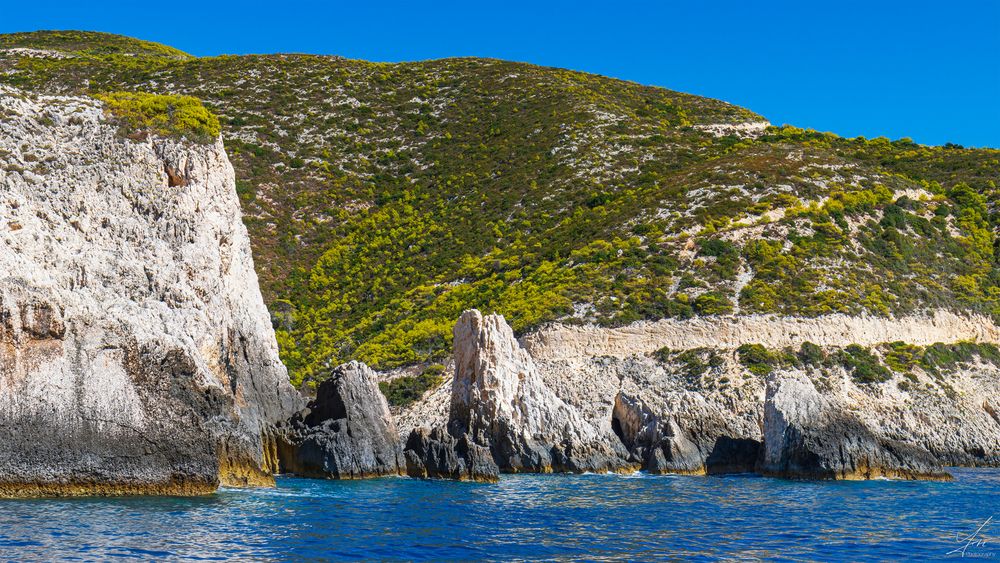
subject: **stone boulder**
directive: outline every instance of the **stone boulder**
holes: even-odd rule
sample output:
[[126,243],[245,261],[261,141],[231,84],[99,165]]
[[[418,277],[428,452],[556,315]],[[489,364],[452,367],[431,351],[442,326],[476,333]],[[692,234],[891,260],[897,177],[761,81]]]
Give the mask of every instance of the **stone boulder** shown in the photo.
[[930,453],[916,445],[878,438],[865,423],[854,415],[845,400],[821,394],[805,375],[798,373],[784,373],[771,376],[768,381],[765,401],[763,454],[758,469],[761,474],[790,478],[813,479],[870,479],[880,477],[907,479],[947,480],[951,478]]
[[407,440],[405,451],[405,462],[407,475],[418,478],[434,478],[489,482],[497,482],[499,474],[499,469],[493,459],[489,449],[474,443],[466,433],[457,438],[451,435],[443,428],[437,427],[432,430],[423,427],[413,429]]
[[633,386],[629,391],[620,391],[615,398],[612,413],[612,428],[629,453],[629,459],[640,464],[643,470],[656,474],[713,474],[751,472],[755,466],[759,441],[743,436],[740,428],[730,422],[718,408],[694,393],[676,396],[655,397],[646,389],[638,389]]
[[316,399],[309,403],[307,410],[293,417],[288,438],[280,448],[280,457],[283,470],[304,476],[340,479],[354,479],[399,474],[402,467],[402,455],[399,437],[387,401],[379,389],[377,376],[367,365],[354,361],[335,368],[331,376],[318,387]]
[[698,447],[681,429],[673,417],[655,414],[650,408],[639,399],[619,392],[615,399],[612,422],[612,428],[629,452],[629,459],[640,464],[643,469],[652,473],[680,473],[697,474],[704,473],[703,464],[704,457]]

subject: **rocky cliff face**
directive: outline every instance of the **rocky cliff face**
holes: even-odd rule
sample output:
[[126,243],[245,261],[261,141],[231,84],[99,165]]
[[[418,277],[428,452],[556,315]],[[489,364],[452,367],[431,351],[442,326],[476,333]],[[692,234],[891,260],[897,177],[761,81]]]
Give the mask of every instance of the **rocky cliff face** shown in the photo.
[[529,354],[520,346],[510,327],[501,315],[483,316],[478,310],[464,312],[454,327],[455,367],[450,410],[449,429],[455,435],[469,433],[476,443],[488,445],[500,470],[512,472],[547,472],[558,471],[619,470],[629,467],[622,459],[624,452],[620,443],[612,439],[610,422],[594,425],[585,421],[579,412],[546,386]]
[[[455,372],[448,397],[448,385],[427,394],[424,399],[400,413],[400,432],[408,433],[414,421],[447,419],[453,436],[469,431],[477,443],[489,446],[501,470],[605,471],[639,468],[656,473],[712,474],[754,471],[788,477],[849,479],[883,477],[943,479],[942,465],[997,465],[1000,461],[1000,418],[995,413],[1000,397],[1000,368],[997,361],[971,355],[946,370],[911,360],[897,371],[884,370],[882,380],[859,381],[857,373],[837,362],[847,344],[893,342],[876,354],[896,354],[894,362],[921,352],[914,344],[979,340],[985,344],[950,344],[936,351],[980,348],[989,356],[998,330],[985,318],[941,312],[907,319],[854,318],[838,315],[809,319],[766,317],[726,317],[680,322],[643,323],[619,329],[553,327],[525,337],[519,346],[502,317],[465,313],[455,327]],[[747,360],[740,346],[762,342],[772,349],[768,360]],[[817,357],[805,363],[797,359],[802,343],[811,341]],[[660,349],[665,342],[678,348]]]
[[936,310],[931,313],[897,318],[835,314],[809,318],[772,315],[752,315],[699,318],[684,320],[666,319],[652,322],[644,321],[618,328],[607,328],[591,326],[570,326],[554,323],[524,337],[523,345],[533,357],[554,361],[572,361],[604,356],[623,358],[647,354],[663,347],[680,350],[702,347],[735,348],[743,344],[754,343],[773,348],[797,346],[806,341],[826,346],[869,345],[897,341],[920,345],[967,340],[1000,343],[1000,331],[989,318],[981,315],[959,315],[947,310]]
[[276,466],[273,427],[300,407],[278,357],[275,340],[257,284],[247,234],[241,220],[232,170],[220,140],[207,146],[152,137],[141,141],[122,138],[94,100],[68,97],[30,97],[14,89],[0,89],[0,428],[0,495],[61,494],[206,493],[219,485],[266,484]]
[[925,449],[911,442],[878,437],[845,398],[821,394],[810,379],[799,374],[780,374],[768,380],[763,426],[764,430],[762,454],[758,470],[764,474],[800,478],[866,479],[878,477],[914,479],[947,479],[948,475],[940,468],[936,459]]

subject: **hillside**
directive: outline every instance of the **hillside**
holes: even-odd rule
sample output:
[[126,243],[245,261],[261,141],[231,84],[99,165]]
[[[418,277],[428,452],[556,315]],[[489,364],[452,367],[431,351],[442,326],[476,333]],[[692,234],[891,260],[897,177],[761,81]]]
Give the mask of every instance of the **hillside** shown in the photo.
[[[578,72],[486,59],[460,59],[388,64],[306,55],[192,57],[169,47],[106,34],[70,32],[0,35],[0,83],[40,93],[104,94],[122,91],[194,96],[217,115],[233,166],[264,296],[277,328],[282,357],[297,384],[321,378],[328,367],[355,358],[381,368],[435,361],[449,355],[453,322],[467,308],[501,312],[519,333],[548,321],[619,326],[638,320],[761,312],[811,317],[835,312],[891,316],[941,308],[995,315],[1000,311],[1000,275],[995,254],[1000,151],[920,146],[908,140],[847,138],[790,127],[767,127],[763,117],[723,102]],[[46,162],[6,163],[33,171]]]

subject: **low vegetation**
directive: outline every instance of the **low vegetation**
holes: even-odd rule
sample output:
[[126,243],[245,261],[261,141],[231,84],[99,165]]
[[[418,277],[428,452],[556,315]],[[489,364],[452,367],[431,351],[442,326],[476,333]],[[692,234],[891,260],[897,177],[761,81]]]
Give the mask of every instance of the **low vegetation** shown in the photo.
[[97,99],[103,101],[108,112],[122,121],[126,133],[132,136],[152,133],[163,136],[181,137],[200,142],[210,142],[217,138],[221,130],[218,118],[206,109],[199,99],[189,96],[148,94],[140,92],[115,92],[95,95]]
[[892,375],[890,371],[880,363],[877,357],[864,347],[854,344],[846,347],[835,355],[836,360],[850,373],[855,382],[865,384],[880,383],[891,379]]
[[710,348],[698,348],[679,351],[673,351],[668,348],[662,348],[654,353],[653,357],[665,365],[676,367],[679,373],[683,378],[688,388],[699,390],[702,386],[702,378],[711,370],[717,370],[723,367],[725,363],[724,357],[718,350]]
[[404,407],[420,399],[426,392],[439,386],[443,381],[444,366],[439,364],[432,364],[423,370],[422,374],[415,376],[405,376],[397,377],[389,381],[379,382],[379,388],[391,406],[398,407]]
[[754,374],[760,376],[766,375],[771,372],[773,368],[779,364],[780,359],[779,355],[768,350],[763,346],[759,344],[746,344],[741,346],[736,350],[741,364]]
[[[1000,366],[1000,348],[990,343],[961,342],[950,344],[940,343],[924,347],[896,341],[869,348],[854,344],[842,348],[834,347],[825,349],[811,342],[804,342],[796,352],[791,349],[772,350],[758,344],[744,344],[735,351],[739,363],[751,373],[758,376],[766,375],[777,369],[816,369],[825,371],[836,366],[842,367],[857,384],[878,384],[892,379],[893,372],[905,375],[909,381],[916,381],[914,373],[917,369],[939,380],[962,367],[979,362]],[[665,349],[657,352],[656,357],[666,364],[683,356],[684,352],[672,352]],[[720,351],[701,348],[693,351],[700,355],[709,353],[717,357]]]
[[[462,310],[472,307],[503,313],[519,333],[549,321],[619,326],[636,320],[755,313],[815,316],[832,313],[903,314],[937,308],[1000,315],[1000,269],[995,251],[1000,220],[1000,150],[921,146],[908,140],[849,138],[786,126],[769,128],[757,139],[712,135],[700,127],[762,120],[752,112],[718,101],[583,73],[470,57],[394,65],[306,55],[191,57],[162,46],[104,34],[58,33],[0,35],[0,82],[33,91],[63,93],[143,92],[200,98],[215,115],[237,174],[237,186],[265,298],[276,315],[281,353],[295,383],[309,385],[326,373],[324,366],[358,358],[380,369],[442,360],[450,353],[451,327]],[[884,374],[848,352],[845,360],[862,379],[880,379]],[[785,351],[776,365],[750,351],[746,360],[761,374],[789,360]],[[211,121],[196,119],[181,126],[181,135],[215,131]],[[54,50],[68,57],[36,57],[3,50],[14,47]],[[887,365],[909,365],[903,349]],[[814,350],[788,352],[815,363]],[[137,121],[158,120],[142,110]],[[145,105],[125,96],[126,107]]]

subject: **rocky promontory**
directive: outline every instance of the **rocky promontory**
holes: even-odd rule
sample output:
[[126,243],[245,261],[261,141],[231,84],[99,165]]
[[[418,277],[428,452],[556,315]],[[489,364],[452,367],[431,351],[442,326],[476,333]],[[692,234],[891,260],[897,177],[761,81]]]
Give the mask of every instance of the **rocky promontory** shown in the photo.
[[766,475],[806,479],[870,479],[880,477],[910,479],[946,480],[950,478],[931,453],[916,444],[877,436],[844,400],[820,393],[808,378],[794,374],[782,374],[768,380],[763,426],[764,434],[762,455],[757,470]]
[[90,98],[34,96],[4,86],[0,91],[0,425],[0,494],[8,496],[102,494],[196,494],[212,492],[220,485],[268,485],[277,466],[276,427],[302,406],[289,383],[259,289],[230,164],[220,138],[204,144],[154,135],[125,137],[100,103]]

